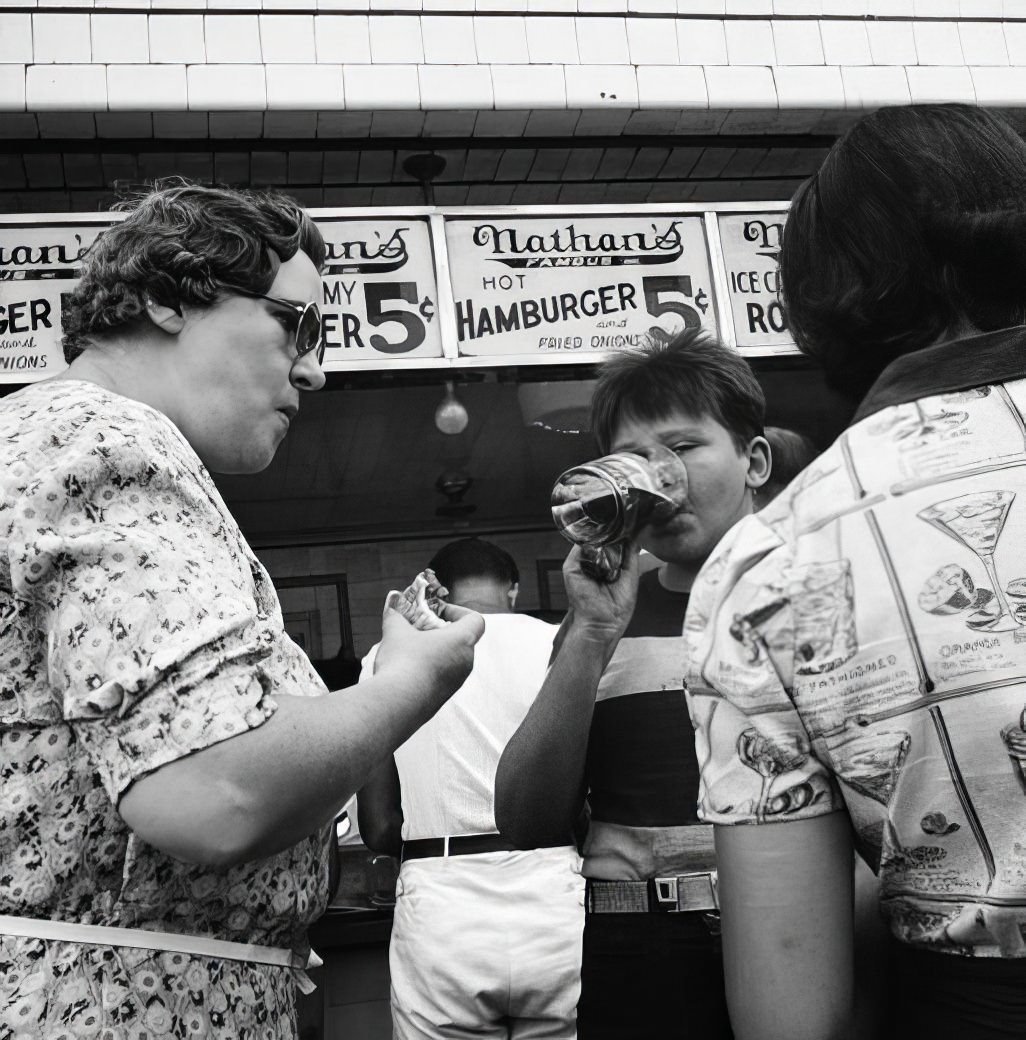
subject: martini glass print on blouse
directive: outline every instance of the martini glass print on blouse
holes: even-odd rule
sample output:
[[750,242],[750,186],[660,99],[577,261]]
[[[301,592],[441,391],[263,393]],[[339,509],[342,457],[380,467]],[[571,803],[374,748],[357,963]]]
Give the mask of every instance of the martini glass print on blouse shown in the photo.
[[906,443],[908,447],[918,447],[927,444],[932,436],[950,431],[962,425],[969,416],[965,411],[948,411],[943,409],[936,414],[927,414],[919,401],[912,401],[918,420],[918,425],[911,427],[906,435],[911,438]]
[[838,773],[846,784],[859,793],[886,806],[891,800],[911,743],[911,735],[904,731],[873,732],[851,735],[832,752],[839,766]]
[[998,613],[993,620],[980,627],[988,631],[1010,631],[1020,626],[1009,607],[997,574],[994,557],[1015,493],[1007,491],[990,491],[970,494],[937,503],[919,512],[919,517],[975,553],[983,565],[992,584]]

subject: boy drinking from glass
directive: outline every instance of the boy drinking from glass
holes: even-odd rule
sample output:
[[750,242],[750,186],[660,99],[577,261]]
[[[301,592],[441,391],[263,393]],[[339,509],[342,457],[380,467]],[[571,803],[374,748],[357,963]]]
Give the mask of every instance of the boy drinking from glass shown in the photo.
[[540,693],[501,758],[496,779],[496,820],[501,831],[522,847],[537,847],[569,833],[586,808],[591,820],[582,846],[587,908],[578,1028],[582,1040],[660,1035],[688,1024],[690,1034],[708,1040],[730,1037],[718,940],[712,831],[697,818],[699,772],[684,691],[685,662],[680,639],[691,584],[714,546],[737,521],[752,512],[756,491],[770,476],[769,448],[763,436],[764,396],[749,366],[738,353],[697,330],[687,330],[666,346],[622,354],[604,366],[592,402],[592,428],[603,453],[628,451],[643,457],[668,447],[684,462],[688,476],[687,498],[679,508],[643,524],[635,541],[649,553],[641,558],[631,546],[617,582],[596,582],[581,569],[579,548],[572,549],[563,570],[571,607],[557,641],[553,660]]

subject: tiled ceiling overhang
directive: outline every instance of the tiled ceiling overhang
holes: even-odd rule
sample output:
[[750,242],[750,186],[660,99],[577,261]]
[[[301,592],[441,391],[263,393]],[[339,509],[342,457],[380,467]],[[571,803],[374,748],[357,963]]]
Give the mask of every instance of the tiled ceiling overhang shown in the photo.
[[[117,198],[159,178],[177,175],[201,182],[280,188],[309,206],[500,205],[506,204],[675,202],[789,198],[798,183],[817,169],[833,138],[824,136],[780,135],[755,137],[731,135],[678,137],[621,135],[593,136],[581,141],[528,136],[511,139],[439,138],[430,139],[384,138],[336,141],[314,139],[157,141],[153,139],[54,141],[41,139],[17,141],[0,156],[0,212],[94,211],[108,208]],[[433,153],[444,165],[428,186],[416,179],[417,165],[411,158]]]
[[[286,187],[310,205],[615,203],[784,198],[817,166],[828,143],[866,112],[883,104],[961,100],[1002,110],[1021,126],[1026,108],[1026,11],[1018,0],[66,0],[0,0],[0,210],[15,211],[102,209],[122,189],[175,173],[202,181]],[[410,155],[432,149],[447,160],[429,198],[403,165]]]

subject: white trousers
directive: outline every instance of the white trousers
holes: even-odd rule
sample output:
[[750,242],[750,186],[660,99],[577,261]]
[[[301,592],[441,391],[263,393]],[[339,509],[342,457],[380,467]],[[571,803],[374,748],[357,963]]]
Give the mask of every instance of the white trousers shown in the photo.
[[390,951],[391,995],[394,1039],[405,1040],[484,1037],[496,1038],[572,1040],[576,1037],[576,1006],[579,998],[584,914],[584,881],[580,874],[580,858],[572,847],[407,860],[402,866],[396,888],[396,904]]

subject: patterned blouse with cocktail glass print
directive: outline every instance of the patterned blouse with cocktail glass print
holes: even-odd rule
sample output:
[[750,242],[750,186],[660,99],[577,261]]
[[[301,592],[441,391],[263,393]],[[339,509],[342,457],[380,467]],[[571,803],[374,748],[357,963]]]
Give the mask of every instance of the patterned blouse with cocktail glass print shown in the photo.
[[922,351],[916,377],[884,376],[863,404],[856,422],[767,508],[734,528],[716,550],[694,586],[685,629],[690,655],[689,695],[702,771],[700,814],[715,824],[761,823],[848,810],[866,861],[879,867],[882,908],[897,939],[941,951],[1003,958],[1026,956],[1026,851],[1021,824],[1026,803],[1026,384],[1022,377],[1023,331],[1011,330],[976,337],[970,348],[991,382],[966,386],[964,340]]

